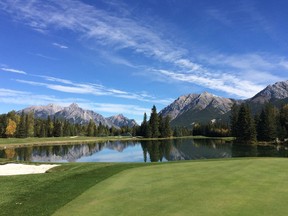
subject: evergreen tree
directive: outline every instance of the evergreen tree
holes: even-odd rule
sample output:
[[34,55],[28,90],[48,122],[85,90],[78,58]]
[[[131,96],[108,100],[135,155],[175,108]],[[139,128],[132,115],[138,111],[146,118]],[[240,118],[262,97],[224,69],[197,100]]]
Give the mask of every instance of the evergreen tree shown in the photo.
[[94,122],[93,132],[93,136],[97,137],[95,136],[99,135],[97,134],[98,132],[96,124]]
[[231,134],[232,136],[237,137],[238,137],[238,120],[239,106],[238,106],[234,103],[231,108],[230,122]]
[[26,126],[26,133],[27,137],[34,137],[34,114],[33,112],[29,112],[26,116],[26,122],[25,120]]
[[145,138],[151,138],[152,136],[152,132],[150,124],[147,124],[147,126],[145,134]]
[[282,127],[285,132],[284,133],[284,137],[286,137],[287,139],[288,135],[287,132],[288,134],[288,104],[287,104],[283,106],[280,111],[280,115],[279,120]]
[[237,137],[236,137],[238,142],[250,144],[250,143],[254,143],[257,141],[256,136],[256,130],[253,118],[252,118],[250,109],[247,104],[242,104],[239,109],[237,124],[237,128],[238,132],[237,133]]
[[26,130],[27,132],[26,127],[25,119],[26,119],[24,111],[23,110],[20,117],[20,121],[19,124],[17,128],[17,137],[19,138],[23,138],[27,137]]
[[63,135],[63,133],[62,122],[58,119],[53,122],[55,122],[54,125],[54,131],[53,135],[56,137],[62,137]]
[[171,137],[172,135],[172,130],[170,124],[170,117],[167,115],[164,119],[164,124],[163,137],[168,138],[166,137]]
[[165,137],[164,133],[164,129],[166,127],[164,125],[164,121],[162,115],[160,115],[158,116],[159,128],[159,133],[161,138],[164,138]]
[[276,123],[277,113],[276,108],[271,105],[272,104],[266,104],[264,108],[261,112],[258,123],[257,128],[258,139],[261,141],[270,141],[275,140],[275,139],[277,136],[277,121]]
[[53,129],[54,127],[53,122],[50,117],[50,116],[47,117],[46,130],[46,136],[48,137],[52,137],[53,135]]
[[1,116],[0,114],[0,137],[6,137],[6,135],[5,135],[8,122],[7,116],[6,114],[2,114]]
[[149,122],[150,127],[151,131],[151,137],[154,138],[158,138],[160,136],[159,127],[159,120],[157,112],[156,107],[154,104],[151,111],[151,114]]
[[147,119],[147,115],[148,114],[144,113],[143,121],[140,127],[140,135],[144,137],[147,137],[147,125],[148,127]]
[[95,123],[94,122],[91,118],[90,120],[87,128],[87,136],[91,136],[89,137],[94,136],[94,127]]

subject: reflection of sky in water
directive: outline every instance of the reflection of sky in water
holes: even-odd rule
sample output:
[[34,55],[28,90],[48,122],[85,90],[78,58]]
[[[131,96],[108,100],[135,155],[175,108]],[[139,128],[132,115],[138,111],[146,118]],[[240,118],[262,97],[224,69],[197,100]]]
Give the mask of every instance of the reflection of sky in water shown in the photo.
[[89,156],[84,156],[77,160],[76,162],[143,162],[143,151],[141,145],[137,145],[135,146],[131,146],[125,149],[121,152],[114,150],[108,149],[106,148]]

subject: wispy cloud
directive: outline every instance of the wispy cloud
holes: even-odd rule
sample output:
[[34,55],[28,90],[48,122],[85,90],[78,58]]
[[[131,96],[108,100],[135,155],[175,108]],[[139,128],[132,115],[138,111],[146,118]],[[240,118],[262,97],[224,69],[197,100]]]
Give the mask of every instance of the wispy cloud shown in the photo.
[[[238,79],[237,77],[227,74],[219,74],[217,78],[215,75],[215,78],[209,77],[197,76],[197,75],[178,72],[163,70],[158,70],[157,72],[161,74],[174,80],[179,81],[190,83],[196,83],[207,88],[223,91],[224,91],[231,95],[237,95],[241,97],[242,98],[248,98],[253,96],[258,92],[263,89],[263,86],[258,86],[248,81]],[[230,83],[230,85],[226,84]],[[232,82],[233,85],[231,85]]]
[[40,77],[44,81],[35,81],[19,79],[16,79],[17,82],[41,87],[45,87],[49,89],[61,92],[76,94],[87,94],[97,96],[108,96],[135,100],[148,102],[167,105],[173,101],[169,98],[165,99],[156,98],[155,96],[150,95],[146,93],[139,93],[129,92],[113,88],[110,88],[99,84],[89,83],[80,83],[69,80],[54,77],[46,76],[37,76],[35,77]]
[[64,49],[68,49],[68,46],[66,46],[55,42],[51,44],[59,48]]
[[33,54],[35,55],[42,58],[55,61],[55,60],[59,60],[55,58],[50,56],[44,55],[40,53],[35,53],[37,54]]
[[79,104],[87,109],[89,109],[94,110],[98,112],[115,113],[117,110],[117,113],[127,114],[134,115],[143,116],[143,115],[145,111],[148,115],[150,113],[150,109],[148,108],[141,107],[136,105],[126,104],[122,104],[104,103],[81,103]]
[[[63,106],[67,106],[73,103],[78,103],[81,108],[92,110],[96,112],[109,114],[113,115],[121,113],[127,115],[139,116],[139,119],[141,119],[145,111],[149,114],[149,108],[141,107],[137,105],[129,104],[124,104],[102,103],[96,103],[86,100],[79,98],[62,98],[54,96],[49,95],[37,94],[29,92],[10,89],[0,88],[0,103],[20,105],[26,106],[45,105],[52,103],[57,104]],[[29,100],[26,99],[29,98]]]
[[[116,16],[117,13],[111,13],[92,6],[79,1],[74,1],[64,0],[60,1],[52,0],[48,2],[38,1],[25,1],[17,0],[13,1],[5,0],[0,6],[5,11],[12,14],[17,21],[22,22],[36,30],[45,32],[62,29],[71,31],[79,35],[82,40],[92,41],[106,48],[111,48],[114,52],[129,51],[136,55],[155,60],[157,61],[157,68],[152,70],[157,72],[167,78],[199,85],[212,89],[222,91],[235,96],[244,97],[249,97],[264,87],[264,83],[260,83],[251,76],[242,76],[245,74],[264,71],[267,76],[273,77],[273,73],[269,71],[274,66],[267,62],[265,69],[259,70],[254,68],[255,64],[264,66],[267,61],[261,62],[262,59],[255,56],[251,56],[247,58],[238,59],[225,55],[210,59],[206,58],[204,61],[195,56],[191,58],[187,49],[181,47],[178,43],[165,35],[160,33],[159,29],[142,22],[130,16],[127,11],[120,16]],[[144,101],[152,101],[137,94],[125,92],[113,92],[113,89],[104,90],[100,86],[96,87],[92,84],[81,84],[70,83],[70,86],[50,84],[45,84],[46,87],[55,90],[64,92],[103,95],[111,95],[118,97],[136,99]],[[213,9],[207,12],[213,18],[227,25],[231,24],[228,16],[215,9]],[[115,58],[111,61],[129,66],[134,66],[130,62],[120,58]],[[256,14],[254,18],[263,24],[263,28],[267,28],[268,24],[264,23],[264,18]],[[120,9],[124,7],[121,3],[119,11],[126,11]],[[229,67],[237,70],[231,72]],[[286,66],[285,62],[281,66]],[[171,68],[175,68],[172,73]],[[202,62],[206,61],[207,65]],[[118,4],[114,2],[113,5]]]
[[[85,100],[77,98],[58,98],[54,96],[48,95],[37,94],[25,91],[22,91],[10,89],[0,88],[0,103],[3,103],[21,105],[29,106],[36,105],[45,105],[51,103],[57,103],[57,104],[65,106],[70,104],[74,102],[80,103],[85,101]],[[26,99],[29,98],[29,100]]]
[[26,75],[27,73],[24,71],[16,69],[8,68],[0,68],[2,71],[11,72],[13,73],[24,74]]

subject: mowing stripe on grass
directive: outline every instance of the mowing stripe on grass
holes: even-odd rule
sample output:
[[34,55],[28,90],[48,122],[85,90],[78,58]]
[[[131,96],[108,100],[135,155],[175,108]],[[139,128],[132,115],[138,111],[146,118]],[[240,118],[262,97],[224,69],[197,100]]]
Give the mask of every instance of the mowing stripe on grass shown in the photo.
[[287,203],[288,197],[288,187],[285,186],[288,182],[288,160],[275,158],[261,158],[263,159],[219,160],[204,162],[168,163],[157,166],[152,166],[130,169],[119,173],[92,187],[75,199],[56,212],[53,216],[94,215],[107,215],[111,216],[116,215],[164,215],[230,215],[254,215],[287,215],[288,207]]

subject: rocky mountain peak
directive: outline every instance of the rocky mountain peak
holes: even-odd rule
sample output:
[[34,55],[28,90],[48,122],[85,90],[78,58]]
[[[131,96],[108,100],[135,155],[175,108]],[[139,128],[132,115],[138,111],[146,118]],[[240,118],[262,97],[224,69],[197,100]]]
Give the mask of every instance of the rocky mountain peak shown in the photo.
[[106,118],[106,120],[119,127],[120,127],[124,126],[133,127],[137,125],[136,121],[133,119],[129,119],[122,114],[120,114]]
[[224,113],[228,112],[231,108],[233,101],[232,99],[224,98],[214,95],[208,92],[204,92],[200,94],[190,94],[181,96],[177,99],[171,104],[165,108],[159,113],[165,117],[165,116],[169,115],[172,120],[176,119],[177,117],[190,110],[200,111],[205,109],[208,108],[212,108],[223,114]]
[[249,101],[251,101],[255,103],[263,103],[268,102],[275,99],[283,99],[288,97],[288,79],[287,81],[277,82],[276,83],[272,85],[268,85],[268,86],[253,97],[254,98],[249,99]]
[[79,104],[73,103],[69,105],[69,108],[72,109],[76,109],[81,108],[77,105]]
[[[116,118],[117,120],[114,125],[110,120],[106,119],[101,115],[91,110],[86,110],[82,108],[77,104],[76,103],[72,103],[67,107],[62,107],[55,104],[49,104],[45,106],[32,106],[24,109],[22,110],[26,113],[33,112],[35,117],[45,119],[47,119],[48,116],[53,117],[55,116],[56,118],[65,119],[71,122],[72,123],[84,124],[88,124],[91,119],[95,122],[96,125],[99,125],[100,123],[105,126],[118,128],[121,126],[130,126],[132,127],[138,124],[133,120],[131,120],[127,118],[122,114],[117,115]],[[23,111],[21,110],[17,112],[21,113]],[[122,124],[119,126],[120,122]]]

